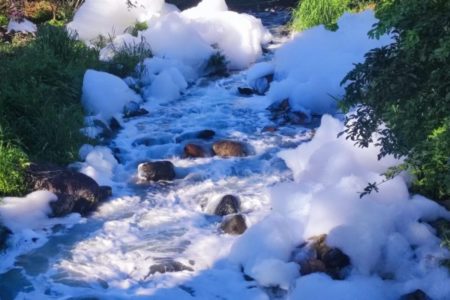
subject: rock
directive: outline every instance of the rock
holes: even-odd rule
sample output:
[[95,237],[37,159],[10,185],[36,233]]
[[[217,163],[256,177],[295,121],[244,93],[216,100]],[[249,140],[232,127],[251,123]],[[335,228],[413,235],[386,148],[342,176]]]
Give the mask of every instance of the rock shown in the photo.
[[47,190],[59,196],[55,205],[60,205],[62,206],[54,209],[54,214],[60,216],[73,212],[77,212],[84,215],[92,211],[96,208],[97,204],[105,199],[105,193],[106,187],[102,188],[91,178],[84,174],[70,170],[50,165],[45,165],[31,164],[26,171],[27,184],[32,191],[41,190]]
[[162,263],[156,264],[151,266],[148,274],[146,277],[147,279],[147,277],[156,273],[160,273],[163,274],[167,272],[175,272],[188,271],[192,271],[194,270],[190,267],[185,265],[177,261],[175,261],[170,260]]
[[285,100],[275,102],[273,103],[268,107],[267,106],[267,110],[271,111],[272,113],[277,112],[286,112],[291,110],[291,107],[288,99],[283,99]]
[[262,130],[262,132],[275,132],[279,129],[277,127],[273,126],[265,126]]
[[221,200],[217,206],[214,212],[214,214],[220,216],[224,216],[237,213],[240,211],[240,201],[236,196],[232,195],[227,195],[221,198]]
[[10,229],[0,223],[0,251],[6,248],[6,243],[9,237],[12,233]]
[[194,144],[186,144],[184,148],[184,153],[186,157],[195,158],[199,158],[206,157],[206,154],[204,150],[201,146]]
[[321,259],[324,263],[327,268],[332,269],[341,269],[349,265],[350,265],[350,258],[338,248],[330,248],[325,252],[321,254]]
[[178,143],[188,140],[193,139],[199,139],[208,140],[214,137],[215,135],[215,131],[207,129],[205,130],[198,131],[192,132],[188,132],[181,135],[176,138],[175,141]]
[[71,213],[74,209],[75,204],[77,201],[76,197],[66,194],[56,194],[57,198],[57,200],[49,203],[50,206],[52,211],[50,217],[62,217],[66,215]]
[[304,261],[300,263],[300,274],[303,275],[307,275],[313,273],[321,272],[326,273],[327,271],[325,264],[320,260],[316,259],[309,259],[311,260]]
[[402,296],[399,300],[432,300],[426,293],[419,289],[407,294]]
[[93,125],[96,127],[101,129],[101,133],[100,136],[107,139],[111,138],[113,135],[113,131],[109,128],[110,127],[103,122],[103,121],[96,119],[93,120]]
[[247,151],[245,145],[242,143],[234,141],[226,140],[220,140],[222,141],[215,142],[213,145],[213,150],[216,155],[224,157],[242,157],[247,155]]
[[225,218],[220,226],[220,229],[225,233],[233,235],[239,235],[245,232],[247,228],[246,224],[245,219],[241,214],[236,214],[238,215],[233,215]]
[[125,118],[129,118],[136,117],[148,114],[149,112],[145,109],[140,107],[140,106],[137,102],[133,101],[129,101],[125,106],[123,112]]
[[254,90],[252,88],[246,87],[238,87],[238,90],[239,94],[247,96],[250,96],[254,94]]
[[284,117],[285,121],[288,123],[296,125],[301,125],[307,123],[308,119],[309,119],[307,115],[303,112],[299,111],[291,111],[293,112],[288,112]]
[[120,123],[116,118],[112,117],[109,124],[109,128],[113,131],[117,131],[121,129],[122,129],[122,127]]
[[99,200],[102,201],[103,201],[112,196],[112,188],[109,186],[99,186]]
[[154,162],[147,162],[143,163],[138,166],[138,178],[146,182],[155,181],[172,181],[175,177],[175,169],[173,164],[169,161],[158,161]]

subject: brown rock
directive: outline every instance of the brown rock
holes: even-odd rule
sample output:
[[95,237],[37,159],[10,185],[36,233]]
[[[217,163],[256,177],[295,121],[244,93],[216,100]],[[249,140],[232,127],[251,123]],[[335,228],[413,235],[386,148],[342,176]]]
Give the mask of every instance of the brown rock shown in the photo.
[[311,260],[304,261],[300,263],[300,271],[301,275],[307,275],[313,273],[321,272],[325,273],[327,270],[325,265],[321,260],[315,259],[309,259]]
[[235,215],[233,215],[229,217],[225,218],[220,226],[220,229],[224,232],[233,235],[239,235],[245,232],[247,228],[247,226],[245,220],[243,216],[239,214]]
[[222,140],[213,144],[213,150],[216,155],[224,157],[240,157],[247,156],[247,151],[246,146],[242,143],[234,141],[226,140]]
[[169,161],[158,161],[156,162],[147,162],[143,163],[138,166],[138,175],[139,179],[146,182],[155,181],[169,181],[175,179],[175,172],[174,165]]
[[265,126],[262,130],[262,132],[275,132],[279,129],[277,127],[273,126]]
[[99,202],[104,200],[108,194],[103,190],[107,187],[100,188],[96,181],[84,174],[55,166],[45,165],[31,164],[26,171],[27,183],[29,187],[32,191],[41,190],[47,190],[59,196],[57,201],[52,206],[54,215],[62,216],[72,212],[77,212],[84,215],[94,210]]
[[186,144],[184,148],[184,153],[186,157],[195,158],[199,158],[206,157],[206,154],[204,150],[201,146],[194,144]]

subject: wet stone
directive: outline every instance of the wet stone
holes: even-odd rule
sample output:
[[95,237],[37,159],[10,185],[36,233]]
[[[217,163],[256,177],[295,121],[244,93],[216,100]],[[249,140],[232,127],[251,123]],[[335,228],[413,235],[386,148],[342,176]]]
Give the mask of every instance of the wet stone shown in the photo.
[[138,166],[138,178],[143,181],[147,182],[156,181],[170,181],[174,179],[176,174],[175,173],[175,169],[173,164],[169,161],[157,161],[155,162],[147,162],[143,163]]
[[399,300],[432,300],[426,293],[419,289],[412,292],[402,296]]
[[145,277],[147,277],[154,274],[159,273],[163,274],[167,272],[175,272],[188,271],[192,271],[194,270],[190,267],[185,265],[177,261],[174,261],[170,260],[157,264],[151,266],[148,275]]
[[237,196],[231,195],[225,195],[221,200],[217,206],[214,212],[214,214],[220,216],[224,216],[237,213],[240,211],[240,201]]
[[190,132],[184,133],[176,137],[175,141],[178,143],[180,143],[187,140],[198,139],[208,140],[212,139],[215,135],[216,134],[215,131],[207,129],[206,130],[202,130],[193,132]]
[[233,215],[228,217],[224,219],[220,226],[220,229],[225,233],[233,235],[240,235],[242,234],[246,231],[247,227],[245,220],[245,218],[240,214],[236,215]]
[[252,88],[246,87],[238,87],[238,90],[239,94],[247,96],[250,96],[254,94],[254,90]]
[[323,273],[327,272],[326,266],[325,265],[321,260],[315,259],[309,259],[311,260],[304,261],[300,263],[300,274],[303,275],[307,275],[312,273],[323,272]]
[[194,144],[186,144],[184,148],[184,155],[189,158],[201,158],[206,157],[206,155],[205,151],[202,146],[201,146]]
[[213,150],[216,155],[224,157],[240,157],[247,156],[247,151],[246,147],[243,143],[234,141],[226,140],[222,140],[213,144]]
[[0,223],[0,251],[6,248],[6,243],[9,237],[12,233],[10,229]]

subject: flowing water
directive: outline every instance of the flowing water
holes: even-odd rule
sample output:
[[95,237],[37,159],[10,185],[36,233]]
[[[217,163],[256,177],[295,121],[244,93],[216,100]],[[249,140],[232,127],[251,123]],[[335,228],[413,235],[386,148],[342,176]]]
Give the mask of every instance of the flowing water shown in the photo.
[[[220,198],[227,194],[239,195],[248,226],[254,224],[270,211],[270,195],[268,189],[276,183],[292,179],[290,171],[276,154],[282,149],[294,147],[311,138],[311,130],[300,126],[281,126],[277,132],[263,132],[262,127],[272,124],[267,107],[267,99],[259,96],[244,97],[237,94],[237,88],[245,85],[245,74],[241,72],[221,79],[202,79],[188,89],[180,100],[159,105],[147,104],[151,114],[126,121],[124,127],[108,145],[114,150],[120,162],[114,177],[114,195],[111,200],[101,205],[93,215],[84,219],[69,217],[66,223],[73,226],[58,225],[41,234],[46,237],[31,237],[29,243],[40,244],[16,258],[14,266],[0,276],[0,299],[149,299],[260,299],[273,294],[256,286],[255,281],[246,281],[239,267],[226,256],[236,237],[221,233],[219,229],[221,218],[212,215],[212,211]],[[186,133],[209,128],[217,133],[214,140],[225,138],[247,143],[251,149],[251,155],[244,158],[225,158],[214,157],[191,159],[182,158],[184,142],[177,142],[177,138]],[[172,183],[135,184],[136,168],[141,161],[169,159],[176,167],[177,178]],[[258,14],[272,31],[276,38],[280,38],[281,26],[287,19],[288,13],[282,12],[263,12]],[[149,272],[151,265],[175,260],[194,270],[162,274]],[[139,138],[151,138],[151,145],[134,145]],[[270,52],[263,59],[270,59]],[[206,146],[211,142],[202,141]]]

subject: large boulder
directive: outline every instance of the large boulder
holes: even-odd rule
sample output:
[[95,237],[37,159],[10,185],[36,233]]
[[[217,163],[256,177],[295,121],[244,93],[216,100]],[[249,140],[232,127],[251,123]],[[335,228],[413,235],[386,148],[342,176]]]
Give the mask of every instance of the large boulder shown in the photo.
[[239,198],[233,195],[225,195],[221,200],[217,206],[214,212],[215,215],[222,216],[238,213],[240,210],[240,202]]
[[138,167],[138,177],[142,182],[163,181],[170,181],[174,179],[176,175],[174,165],[169,161],[158,161],[154,162],[149,162],[141,163]]
[[232,215],[225,218],[224,219],[220,226],[220,229],[225,233],[233,235],[240,235],[246,231],[247,227],[245,220],[245,218],[240,214],[235,214],[237,215]]
[[83,215],[93,211],[97,207],[98,203],[104,200],[110,195],[111,191],[110,187],[100,187],[95,180],[84,174],[63,168],[47,165],[31,164],[26,171],[27,183],[29,187],[32,191],[41,190],[46,190],[58,195],[58,200],[51,204],[54,216],[63,216],[73,212],[77,212]]
[[227,140],[220,140],[222,141],[218,141],[213,144],[213,150],[216,155],[224,157],[240,157],[247,156],[248,152],[246,147],[243,143],[235,141]]

